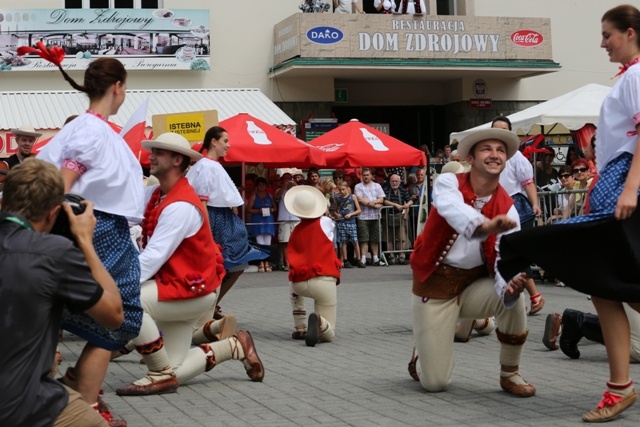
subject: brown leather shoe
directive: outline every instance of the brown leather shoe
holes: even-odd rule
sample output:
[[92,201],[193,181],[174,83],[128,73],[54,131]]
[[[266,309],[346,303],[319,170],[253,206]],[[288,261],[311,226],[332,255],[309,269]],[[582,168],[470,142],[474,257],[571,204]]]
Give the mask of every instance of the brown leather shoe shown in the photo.
[[99,411],[100,415],[105,419],[110,427],[127,427],[127,423],[124,419],[114,418],[114,416],[109,411],[105,412]]
[[500,377],[500,385],[502,389],[508,393],[513,395],[517,397],[531,397],[535,395],[536,391],[535,387],[532,385],[527,383],[525,384],[518,384],[510,380],[515,376],[521,377],[517,371],[514,374],[508,377]]
[[417,371],[417,364],[418,356],[415,347],[414,347],[413,351],[412,356],[408,365],[408,371],[411,377],[416,381],[420,381]]
[[544,298],[540,296],[537,302],[536,303],[532,303],[530,308],[529,315],[534,315],[541,311],[545,304],[545,302]]
[[543,344],[550,350],[557,350],[560,346],[556,343],[559,337],[562,320],[561,314],[557,313],[552,313],[547,316],[545,323],[545,328],[542,340]]
[[297,340],[301,340],[305,339],[306,333],[306,331],[299,331],[297,330],[292,333],[292,339]]
[[237,321],[236,317],[232,314],[227,314],[221,319],[220,328],[220,332],[215,336],[219,342],[220,341],[229,338],[235,335],[237,331]]
[[598,406],[598,407],[583,414],[582,419],[585,422],[604,422],[612,420],[616,418],[625,410],[635,403],[637,399],[637,393],[635,389],[616,403],[612,394],[607,391]]
[[97,401],[97,410],[104,419],[106,420],[110,427],[127,427],[127,422],[123,419],[119,418],[115,418],[111,411],[110,407],[104,402],[100,396],[98,396]]
[[236,335],[236,337],[242,347],[244,358],[240,360],[245,364],[245,368],[248,376],[255,382],[262,382],[264,375],[264,367],[258,355],[252,338],[250,332],[241,330]]
[[170,378],[164,379],[159,381],[155,381],[147,385],[137,385],[133,383],[127,385],[116,390],[116,394],[120,396],[138,396],[155,395],[171,393],[175,392],[179,388],[179,383],[174,373]]

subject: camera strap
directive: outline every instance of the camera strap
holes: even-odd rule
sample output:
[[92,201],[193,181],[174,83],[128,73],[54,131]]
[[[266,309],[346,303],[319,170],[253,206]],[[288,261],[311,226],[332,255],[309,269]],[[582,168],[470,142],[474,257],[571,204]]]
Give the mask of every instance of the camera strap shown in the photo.
[[18,217],[7,213],[0,213],[0,223],[7,221],[12,222],[18,224],[24,228],[33,231],[33,228],[30,223],[29,223],[21,218]]

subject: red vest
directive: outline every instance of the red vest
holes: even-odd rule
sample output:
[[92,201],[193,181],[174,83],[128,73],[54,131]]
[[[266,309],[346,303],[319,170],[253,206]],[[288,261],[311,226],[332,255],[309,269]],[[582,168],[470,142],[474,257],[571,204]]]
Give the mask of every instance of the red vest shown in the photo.
[[[432,207],[429,213],[428,219],[423,232],[416,240],[413,252],[410,259],[413,272],[420,282],[424,282],[442,262],[458,236],[457,232],[438,213],[436,208]],[[507,214],[514,202],[502,187],[498,186],[488,203],[481,209],[481,213],[486,217],[491,219],[498,215]],[[494,270],[496,257],[495,246],[497,235],[491,234],[482,243],[483,251],[488,272],[492,278],[495,274]],[[470,183],[469,173],[457,174],[459,182],[459,187],[465,203],[472,207],[476,198]]]
[[341,263],[337,257],[333,243],[329,240],[321,227],[320,218],[314,219],[301,219],[300,223],[294,228],[291,234],[287,249],[287,255],[290,267],[289,280],[294,283],[305,281],[318,276],[329,276],[337,278],[339,284]]
[[225,273],[221,251],[213,239],[211,231],[206,220],[207,214],[195,191],[189,184],[186,178],[182,177],[174,186],[160,203],[156,203],[160,197],[160,186],[155,190],[147,206],[142,224],[143,232],[143,248],[152,236],[161,213],[169,204],[176,202],[187,202],[196,207],[204,220],[202,225],[196,234],[183,240],[171,256],[154,276],[158,286],[158,301],[184,300],[204,296],[214,292],[220,285]]

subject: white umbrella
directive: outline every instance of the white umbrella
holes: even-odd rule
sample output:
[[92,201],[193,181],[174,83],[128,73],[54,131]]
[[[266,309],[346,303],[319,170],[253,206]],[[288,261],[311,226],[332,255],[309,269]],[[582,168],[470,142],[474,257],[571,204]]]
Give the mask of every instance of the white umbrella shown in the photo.
[[[580,88],[521,111],[507,116],[511,122],[514,131],[521,131],[526,134],[530,131],[532,126],[536,125],[543,126],[552,126],[556,124],[561,124],[569,130],[578,130],[586,124],[592,124],[597,125],[600,108],[604,99],[610,90],[610,87],[596,84],[589,84]],[[491,123],[484,124],[464,131],[450,133],[450,142],[460,141],[463,137],[472,132],[481,129],[489,128]]]

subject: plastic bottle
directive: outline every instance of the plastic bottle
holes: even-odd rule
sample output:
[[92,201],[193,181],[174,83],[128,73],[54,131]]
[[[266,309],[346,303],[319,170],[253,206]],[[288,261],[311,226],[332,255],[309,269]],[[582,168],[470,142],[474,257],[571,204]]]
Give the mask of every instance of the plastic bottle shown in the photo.
[[256,144],[261,145],[268,145],[273,144],[268,138],[265,132],[255,124],[255,122],[247,120],[246,122],[247,126],[247,130],[249,134],[253,139]]
[[390,149],[384,145],[380,138],[373,134],[365,128],[360,128],[360,132],[361,131],[365,140],[372,146],[375,151],[387,151]]

